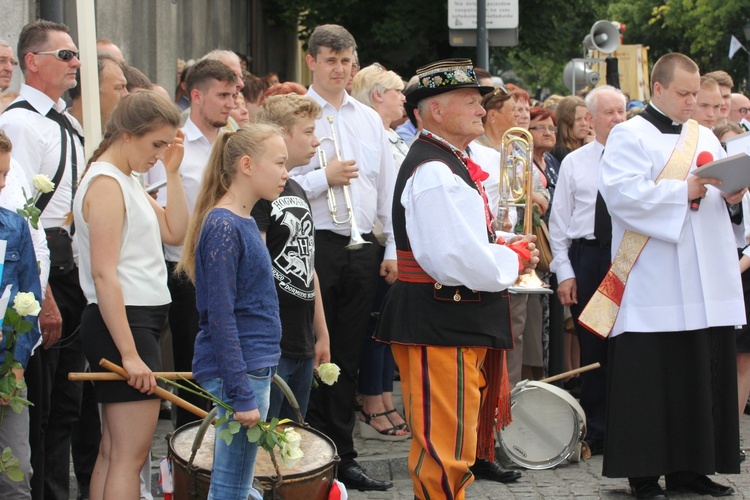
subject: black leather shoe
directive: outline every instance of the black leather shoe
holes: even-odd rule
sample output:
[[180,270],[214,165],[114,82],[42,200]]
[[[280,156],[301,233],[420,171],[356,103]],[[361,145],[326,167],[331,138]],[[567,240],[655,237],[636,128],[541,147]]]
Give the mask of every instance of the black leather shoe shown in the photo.
[[484,479],[491,480],[502,483],[509,483],[517,480],[522,476],[520,471],[505,469],[495,462],[491,462],[484,459],[477,459],[474,465],[470,467],[471,472],[479,479]]
[[641,482],[635,485],[631,484],[632,492],[635,497],[639,499],[667,499],[667,496],[658,483],[658,479],[654,481],[647,481]]
[[734,493],[734,489],[727,486],[720,485],[704,475],[700,475],[689,481],[676,484],[670,483],[668,479],[666,487],[668,491],[678,491],[695,493],[701,495],[708,495],[716,497],[728,496]]
[[381,491],[386,490],[392,487],[394,483],[387,481],[382,481],[371,478],[363,468],[359,464],[355,463],[344,468],[339,468],[338,473],[338,479],[343,482],[348,489],[354,489],[362,491],[366,491],[370,490]]

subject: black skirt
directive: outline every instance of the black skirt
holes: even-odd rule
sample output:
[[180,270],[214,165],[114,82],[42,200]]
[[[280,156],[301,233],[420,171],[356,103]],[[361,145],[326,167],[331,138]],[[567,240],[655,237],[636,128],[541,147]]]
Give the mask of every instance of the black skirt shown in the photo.
[[[738,353],[750,353],[750,324],[745,324],[741,329],[736,330],[736,344]],[[748,323],[750,323],[750,270],[749,270],[741,274],[741,278],[742,282],[746,316]],[[740,258],[742,255],[740,252]]]
[[707,475],[718,473],[739,473],[739,426],[737,402],[736,354],[733,326],[685,332],[624,333],[609,340],[609,361],[605,450],[602,475],[609,477],[636,477],[657,476],[686,470]]
[[[153,371],[161,371],[160,333],[167,317],[169,304],[161,306],[126,306],[126,314],[138,354],[147,366]],[[81,337],[84,351],[93,372],[101,372],[108,371],[99,366],[99,361],[104,358],[122,367],[122,359],[119,351],[106,326],[97,304],[89,304],[84,310],[81,321]],[[105,381],[94,383],[98,403],[115,403],[158,399],[158,396],[145,394],[131,387],[124,381]]]

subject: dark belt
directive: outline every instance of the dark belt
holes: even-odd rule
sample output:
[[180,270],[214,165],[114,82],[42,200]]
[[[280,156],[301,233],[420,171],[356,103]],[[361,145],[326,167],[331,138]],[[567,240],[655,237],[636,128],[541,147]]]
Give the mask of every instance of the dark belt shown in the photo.
[[580,238],[573,240],[573,242],[583,246],[593,247],[605,249],[611,249],[611,243],[603,243],[596,239],[590,239]]

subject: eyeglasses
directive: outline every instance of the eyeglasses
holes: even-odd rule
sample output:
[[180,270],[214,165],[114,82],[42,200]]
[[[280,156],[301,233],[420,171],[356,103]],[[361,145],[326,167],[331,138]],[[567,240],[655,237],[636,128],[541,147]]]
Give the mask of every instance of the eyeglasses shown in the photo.
[[59,49],[54,51],[34,52],[35,55],[54,55],[57,59],[62,61],[67,62],[73,59],[74,57],[79,59],[79,52],[67,49]]
[[9,63],[12,67],[16,67],[19,64],[15,59],[6,57],[0,57],[0,66],[4,66]]
[[740,107],[739,110],[740,115],[745,116],[747,113],[749,108],[745,107]]
[[552,134],[556,134],[557,130],[557,127],[553,126],[535,125],[537,126],[530,127],[529,131],[530,130],[534,130],[540,133],[548,132]]

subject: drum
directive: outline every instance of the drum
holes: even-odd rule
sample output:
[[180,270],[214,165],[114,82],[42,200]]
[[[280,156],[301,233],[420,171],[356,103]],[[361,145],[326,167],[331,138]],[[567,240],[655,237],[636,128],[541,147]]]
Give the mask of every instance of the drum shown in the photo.
[[[279,426],[279,430],[291,425],[302,437],[300,446],[305,455],[293,469],[286,468],[279,460],[280,473],[283,478],[278,482],[270,455],[265,450],[259,449],[255,467],[255,486],[267,499],[300,499],[323,500],[327,499],[332,482],[336,475],[336,468],[339,461],[334,443],[326,436],[318,431],[295,423]],[[194,442],[201,437],[199,432],[200,422],[194,422],[181,427],[168,437],[168,452],[172,467],[174,492],[172,497],[176,500],[205,500],[208,495],[213,458],[215,430],[209,426],[191,463],[190,459]]]
[[535,381],[521,381],[511,393],[511,407],[513,422],[499,433],[500,447],[512,462],[529,469],[546,469],[554,467],[567,459],[577,460],[580,455],[581,445],[586,432],[585,424],[586,420],[585,414],[578,402],[565,391],[553,385]]

